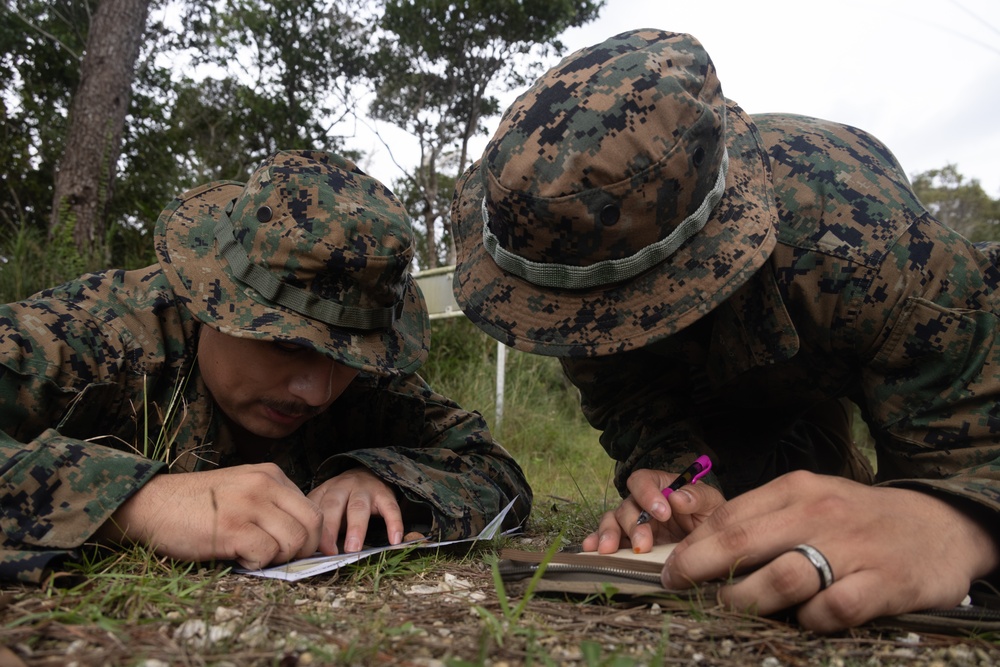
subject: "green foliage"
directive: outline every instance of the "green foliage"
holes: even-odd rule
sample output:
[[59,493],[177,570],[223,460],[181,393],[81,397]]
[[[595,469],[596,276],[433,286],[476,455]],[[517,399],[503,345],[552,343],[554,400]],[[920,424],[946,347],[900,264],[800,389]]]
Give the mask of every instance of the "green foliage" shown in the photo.
[[0,252],[4,262],[0,266],[0,298],[5,303],[22,299],[41,290],[62,282],[62,276],[57,274],[57,266],[53,263],[49,262],[45,254],[45,235],[36,228],[25,223],[13,228],[9,228],[4,238]]
[[567,29],[594,20],[604,0],[561,0],[550,2],[520,2],[516,0],[470,0],[461,4],[436,0],[385,0],[375,51],[366,69],[376,91],[370,114],[404,129],[418,139],[420,158],[397,189],[407,192],[407,204],[422,230],[425,241],[421,258],[423,269],[454,263],[448,212],[451,200],[451,182],[463,171],[470,160],[468,150],[471,138],[487,131],[485,120],[500,113],[497,91],[510,91],[532,80],[548,63],[548,59],[565,51],[557,36]]
[[255,162],[274,150],[311,148],[334,149],[342,142],[329,134],[332,126],[351,113],[355,103],[351,88],[361,72],[366,32],[364,5],[360,0],[242,0],[221,3],[214,0],[190,0],[186,3],[185,32],[177,37],[181,46],[192,56],[194,66],[210,65],[226,75],[205,80],[207,87],[201,96],[187,88],[187,99],[194,102],[191,128],[202,136],[216,134],[209,143],[210,150],[227,150],[236,162],[248,160]]
[[136,545],[127,550],[109,555],[105,552],[85,551],[83,563],[72,566],[71,574],[82,577],[80,583],[63,588],[49,587],[44,591],[52,600],[46,611],[22,617],[16,624],[31,624],[42,620],[76,624],[90,623],[111,630],[121,625],[154,622],[171,612],[189,613],[192,605],[213,607],[211,597],[220,603],[224,597],[213,589],[219,579],[229,573],[229,568],[201,572],[202,576],[194,576],[199,570],[195,563],[181,563],[159,557],[146,547]]
[[62,153],[67,113],[72,92],[79,80],[80,56],[83,52],[91,15],[97,4],[97,0],[8,0],[0,10],[0,145],[0,223],[19,229],[22,224],[46,230],[50,213],[55,166]]
[[350,571],[355,582],[377,594],[383,581],[388,579],[405,577],[425,572],[437,560],[437,556],[433,554],[421,557],[415,556],[415,547],[410,547],[387,551],[380,553],[377,558],[366,559],[350,567]]
[[543,576],[552,558],[559,550],[562,545],[562,538],[557,536],[550,545],[516,605],[512,605],[499,570],[498,559],[492,558],[491,572],[501,612],[498,616],[479,604],[473,608],[484,622],[485,630],[492,641],[498,646],[502,646],[510,634],[526,634],[533,637],[532,626],[522,627],[520,621],[534,595],[534,591]]
[[433,320],[431,352],[428,361],[420,372],[435,390],[455,400],[466,409],[482,412],[495,436],[520,463],[536,494],[575,499],[588,498],[607,493],[612,463],[598,442],[598,433],[586,422],[579,407],[579,393],[566,379],[557,359],[508,350],[502,422],[496,423],[496,371],[497,343],[463,317]]
[[918,198],[931,213],[941,222],[975,242],[1000,240],[1000,200],[992,200],[982,188],[978,180],[965,178],[954,164],[918,174],[912,178],[914,190]]

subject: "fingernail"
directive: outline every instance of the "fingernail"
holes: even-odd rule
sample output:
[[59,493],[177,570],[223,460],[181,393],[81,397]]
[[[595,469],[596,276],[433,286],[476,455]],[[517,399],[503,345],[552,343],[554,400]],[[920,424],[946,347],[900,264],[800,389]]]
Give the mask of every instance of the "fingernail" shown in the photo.
[[402,531],[395,531],[392,535],[390,542],[393,544],[399,544],[402,540]]
[[606,533],[602,533],[599,538],[599,542],[602,543],[607,541],[612,538],[611,537],[610,535]]
[[345,552],[355,552],[360,550],[360,540],[354,537],[345,540]]
[[686,502],[690,503],[694,501],[694,497],[690,492],[685,489],[680,489],[675,493],[681,494]]
[[658,502],[652,506],[651,511],[653,515],[659,519],[664,520],[666,517],[667,508],[665,504]]
[[661,581],[665,589],[666,588],[672,588],[671,583],[671,576],[669,572],[670,567],[673,559],[672,553],[665,562],[664,567],[661,573]]

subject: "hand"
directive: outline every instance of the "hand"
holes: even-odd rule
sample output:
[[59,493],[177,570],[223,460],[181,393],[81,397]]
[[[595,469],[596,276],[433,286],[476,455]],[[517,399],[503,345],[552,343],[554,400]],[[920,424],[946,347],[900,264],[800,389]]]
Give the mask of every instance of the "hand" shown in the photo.
[[[631,545],[636,553],[647,553],[654,544],[678,542],[725,501],[718,489],[704,484],[686,485],[666,498],[662,494],[662,489],[667,487],[678,475],[657,470],[643,469],[632,473],[627,482],[630,493],[615,510],[607,512],[602,516],[598,530],[588,536],[582,543],[582,549],[606,554]],[[649,523],[637,526],[636,522],[640,513],[644,508],[653,517]]]
[[390,544],[398,544],[402,541],[403,527],[401,511],[392,488],[365,468],[355,468],[329,479],[311,492],[308,497],[319,505],[324,517],[322,547],[324,553],[337,554],[337,539],[346,516],[346,528],[344,540],[344,552],[356,552],[362,548],[371,516],[376,515],[383,517]]
[[310,500],[273,464],[265,463],[200,472],[157,475],[126,501],[95,534],[99,539],[117,542],[128,541],[148,545],[161,555],[187,561],[234,560],[250,570],[315,553],[323,532],[323,515],[316,503]]
[[[1000,547],[985,525],[938,497],[909,489],[870,487],[849,480],[799,471],[787,474],[760,488],[733,499],[709,517],[678,545],[664,567],[663,584],[670,588],[684,588],[692,584],[755,568],[743,580],[721,587],[719,600],[732,609],[767,614],[798,605],[797,618],[804,627],[821,632],[831,632],[858,625],[880,616],[959,604],[967,593],[972,580],[993,571],[1000,563]],[[800,544],[810,544],[828,559],[834,574],[833,584],[821,592],[818,572],[806,557],[791,549]]]

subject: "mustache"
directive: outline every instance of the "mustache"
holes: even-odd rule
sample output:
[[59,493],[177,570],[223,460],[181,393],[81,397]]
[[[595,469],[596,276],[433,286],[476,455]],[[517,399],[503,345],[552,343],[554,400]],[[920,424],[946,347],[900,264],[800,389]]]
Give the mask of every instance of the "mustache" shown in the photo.
[[286,415],[310,418],[320,414],[321,408],[309,405],[305,403],[297,401],[288,401],[269,399],[262,399],[261,403],[273,410]]

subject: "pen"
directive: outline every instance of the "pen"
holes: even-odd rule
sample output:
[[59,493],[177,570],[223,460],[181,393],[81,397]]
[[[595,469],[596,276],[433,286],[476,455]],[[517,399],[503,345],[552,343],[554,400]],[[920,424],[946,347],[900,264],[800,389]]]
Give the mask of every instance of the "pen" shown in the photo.
[[[666,488],[661,491],[664,498],[668,498],[670,494],[679,489],[686,484],[694,484],[710,471],[712,465],[708,456],[702,455],[696,459],[694,463],[686,469]],[[636,525],[640,525],[649,522],[652,516],[644,510],[639,515]]]

